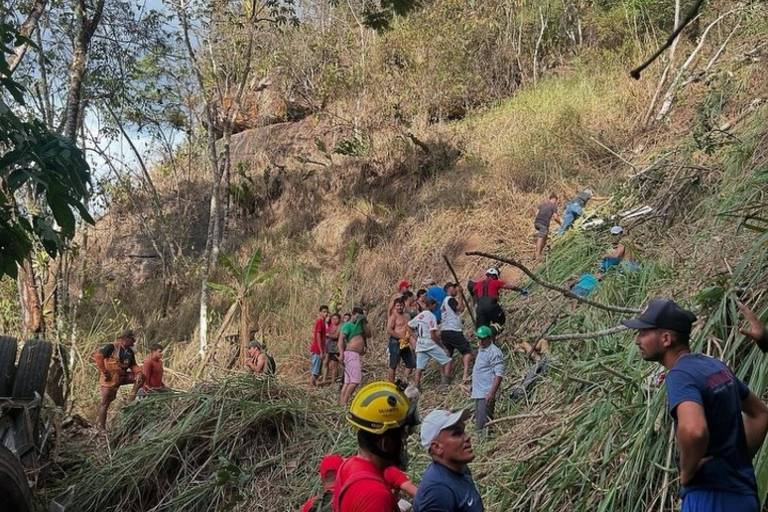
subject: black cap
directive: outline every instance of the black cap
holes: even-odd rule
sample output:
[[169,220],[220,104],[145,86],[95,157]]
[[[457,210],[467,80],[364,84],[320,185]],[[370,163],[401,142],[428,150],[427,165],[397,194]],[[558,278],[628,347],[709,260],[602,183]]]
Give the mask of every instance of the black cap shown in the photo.
[[692,325],[696,318],[693,313],[680,307],[677,303],[670,299],[652,299],[638,317],[620,322],[629,329],[665,329],[670,330],[684,334],[690,334]]

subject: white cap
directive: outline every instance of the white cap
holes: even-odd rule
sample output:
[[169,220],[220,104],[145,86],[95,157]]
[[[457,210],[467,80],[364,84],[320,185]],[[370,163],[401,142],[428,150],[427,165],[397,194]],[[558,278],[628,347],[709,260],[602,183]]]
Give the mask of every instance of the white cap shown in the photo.
[[433,278],[429,277],[428,277],[424,279],[421,286],[428,287],[433,285],[437,283],[436,282]]
[[486,275],[493,275],[498,277],[499,275],[499,270],[495,267],[491,267],[486,271]]
[[464,421],[472,414],[467,410],[461,410],[454,412],[437,409],[429,413],[424,419],[421,424],[420,431],[420,441],[423,447],[428,450],[433,440],[438,436],[441,431],[454,425],[460,421]]
[[614,225],[614,226],[610,228],[610,233],[613,235],[618,235],[622,233],[623,233],[624,229],[619,225]]

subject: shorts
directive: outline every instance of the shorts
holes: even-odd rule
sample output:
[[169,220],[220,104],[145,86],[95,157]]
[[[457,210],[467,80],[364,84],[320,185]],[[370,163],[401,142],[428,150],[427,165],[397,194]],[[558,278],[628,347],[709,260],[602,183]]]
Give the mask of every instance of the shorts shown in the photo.
[[443,366],[451,361],[451,359],[443,349],[437,345],[435,345],[425,351],[417,351],[416,356],[416,368],[420,370],[425,369],[430,358],[436,360],[440,366]]
[[759,501],[755,495],[745,494],[739,494],[725,491],[713,490],[695,489],[687,492],[682,500],[681,512],[757,512],[760,510]]
[[544,238],[548,236],[549,227],[542,224],[535,223],[534,226],[536,233],[536,237],[540,238]]
[[320,376],[322,372],[322,358],[320,354],[312,353],[310,361],[310,368],[312,376]]
[[401,359],[407,369],[414,369],[416,366],[416,359],[410,347],[400,348],[400,343],[399,339],[390,336],[388,344],[389,364],[389,369],[396,369]]
[[459,331],[441,331],[441,339],[443,344],[448,352],[449,357],[453,357],[454,350],[457,350],[462,355],[464,355],[472,352],[470,345],[463,332]]
[[336,340],[327,339],[325,343],[325,352],[329,354],[334,354],[338,355],[338,345]]
[[361,355],[358,353],[350,351],[344,351],[344,384],[359,384],[362,380],[362,370]]
[[331,361],[338,362],[339,360],[339,354],[334,352],[334,353],[327,352],[328,359],[329,363]]

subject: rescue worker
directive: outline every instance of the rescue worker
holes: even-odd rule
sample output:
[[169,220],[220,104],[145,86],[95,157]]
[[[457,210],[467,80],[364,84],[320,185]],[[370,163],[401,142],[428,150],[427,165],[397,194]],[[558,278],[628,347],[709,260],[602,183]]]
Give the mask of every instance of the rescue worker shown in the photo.
[[128,399],[133,401],[138,390],[142,386],[144,381],[141,367],[137,365],[133,347],[135,343],[135,333],[131,330],[125,330],[113,342],[106,345],[93,354],[93,359],[101,374],[99,380],[101,391],[101,400],[98,415],[98,424],[101,429],[105,429],[108,409],[110,405],[116,398],[119,387],[123,385],[134,384]]
[[358,453],[345,461],[338,470],[333,495],[333,511],[338,512],[399,512],[397,499],[385,475],[388,467],[402,466],[405,459],[406,438],[415,422],[415,399],[412,404],[404,393],[393,383],[378,380],[362,387],[351,402],[346,418],[349,423],[357,429]]

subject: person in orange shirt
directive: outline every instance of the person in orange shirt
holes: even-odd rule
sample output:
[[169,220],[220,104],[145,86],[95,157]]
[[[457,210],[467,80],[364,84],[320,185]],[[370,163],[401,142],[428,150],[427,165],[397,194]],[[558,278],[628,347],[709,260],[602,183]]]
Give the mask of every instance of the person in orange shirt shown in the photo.
[[102,429],[106,429],[106,419],[109,406],[116,398],[119,387],[123,385],[134,384],[128,399],[133,401],[139,388],[143,385],[144,381],[141,367],[137,365],[133,348],[135,341],[135,336],[132,330],[126,330],[119,335],[114,342],[106,345],[93,354],[93,359],[100,372],[101,401],[98,414],[98,424]]
[[142,388],[138,393],[144,396],[152,392],[169,390],[164,383],[163,378],[164,369],[163,364],[163,346],[158,343],[153,343],[150,347],[150,352],[143,364],[143,371],[144,383]]

